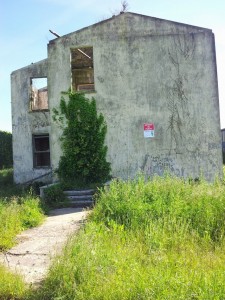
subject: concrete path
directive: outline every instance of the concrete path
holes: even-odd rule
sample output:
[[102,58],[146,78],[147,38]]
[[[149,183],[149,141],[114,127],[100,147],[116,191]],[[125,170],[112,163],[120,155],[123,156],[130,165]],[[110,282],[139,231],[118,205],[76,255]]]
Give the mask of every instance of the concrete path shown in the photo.
[[84,211],[79,208],[63,208],[53,210],[42,225],[38,227],[24,231],[17,238],[17,245],[4,254],[0,254],[0,262],[7,266],[14,272],[21,274],[26,282],[30,284],[37,285],[43,280],[47,272],[51,262],[51,260],[56,254],[60,252],[71,234],[80,228],[89,211]]

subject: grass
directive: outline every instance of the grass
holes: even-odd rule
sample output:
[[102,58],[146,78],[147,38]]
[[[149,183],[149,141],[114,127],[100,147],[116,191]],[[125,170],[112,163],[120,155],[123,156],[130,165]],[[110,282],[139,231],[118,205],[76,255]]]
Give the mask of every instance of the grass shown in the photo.
[[[39,225],[44,219],[44,214],[41,203],[39,198],[33,194],[31,190],[26,190],[13,184],[13,179],[12,170],[0,170],[0,252],[4,252],[15,245],[15,239],[17,234],[26,229]],[[11,273],[4,267],[0,264],[0,299],[22,299],[27,291],[27,287],[21,278],[17,275]]]
[[[0,299],[35,300],[68,300],[100,299],[104,300],[151,299],[184,299],[213,300],[225,299],[225,183],[220,181],[210,184],[203,181],[198,183],[190,182],[168,176],[164,178],[157,177],[150,181],[146,182],[140,177],[135,181],[124,182],[120,181],[113,181],[109,190],[100,190],[97,203],[86,224],[76,236],[72,237],[62,255],[56,258],[43,285],[38,290],[33,290],[25,285],[19,277],[10,273],[0,266]],[[6,223],[0,230],[0,236],[5,229],[9,230],[6,236],[10,236],[10,229],[12,224],[17,228],[16,215],[20,221],[20,229],[37,225],[40,207],[37,199],[29,193],[25,196],[13,195],[0,199],[1,206],[4,213],[0,218]]]
[[13,274],[7,270],[6,269],[6,268],[1,265],[0,266],[0,299],[3,300],[16,300],[23,299],[27,291],[27,288],[20,276]]
[[36,226],[42,222],[44,218],[43,210],[42,209],[42,205],[39,198],[33,194],[31,190],[25,190],[22,188],[13,184],[12,180],[12,169],[2,170],[0,172],[0,235],[0,251],[7,250],[15,244],[15,238],[18,233],[25,229],[30,228]]
[[186,182],[181,179],[168,177],[162,178],[156,178],[146,183],[141,176],[138,180],[127,182],[113,182],[108,191],[101,191],[96,205],[86,225],[68,244],[62,256],[56,259],[45,282],[40,289],[27,298],[32,299],[74,299],[78,300],[95,299],[111,300],[116,299],[186,299],[225,299],[225,293],[225,250],[225,184],[220,182],[209,184],[203,181],[199,183]]
[[7,250],[15,244],[15,238],[17,234],[24,230],[28,228],[34,227],[38,225],[42,222],[44,218],[42,208],[41,210],[40,202],[38,198],[31,195],[27,195],[22,198],[15,197],[10,200],[4,201],[5,200],[0,201],[0,251]]

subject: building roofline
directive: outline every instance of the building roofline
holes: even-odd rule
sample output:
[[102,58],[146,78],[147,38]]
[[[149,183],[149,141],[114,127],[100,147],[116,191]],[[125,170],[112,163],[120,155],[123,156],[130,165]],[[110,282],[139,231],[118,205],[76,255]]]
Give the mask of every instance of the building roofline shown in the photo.
[[145,15],[131,12],[123,12],[125,13],[121,13],[118,15],[113,15],[113,16],[109,18],[85,27],[79,29],[61,36],[57,38],[50,40],[49,43],[54,42],[54,41],[72,34],[77,33],[81,31],[85,30],[92,27],[95,27],[108,22],[116,18],[120,18],[123,15],[133,15],[142,17],[152,19],[156,21],[161,21],[168,22],[179,25],[188,26],[188,27],[197,29],[203,31],[201,30],[212,32],[212,29],[197,26],[179,22],[175,21],[168,20],[150,16]]
[[22,71],[24,69],[26,69],[39,64],[42,63],[47,63],[48,62],[48,58],[46,58],[37,62],[31,63],[31,64],[18,69],[12,71],[11,74],[12,76],[15,72]]
[[182,25],[190,27],[200,29],[198,30],[203,30],[212,31],[211,29],[203,27],[192,25],[189,24],[176,21],[168,20],[169,19],[164,19],[156,17],[149,16],[141,14],[131,12],[127,12],[130,14],[139,16],[153,19],[159,21],[163,21],[173,23],[178,25]]

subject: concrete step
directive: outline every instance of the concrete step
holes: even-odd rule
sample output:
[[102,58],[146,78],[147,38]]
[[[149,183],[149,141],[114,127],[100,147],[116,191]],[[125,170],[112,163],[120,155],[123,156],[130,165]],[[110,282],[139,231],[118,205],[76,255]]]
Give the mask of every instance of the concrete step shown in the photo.
[[93,195],[94,197],[95,190],[93,189],[89,189],[85,190],[70,190],[64,191],[64,193],[69,201],[69,205],[72,207],[81,207],[85,208],[88,207],[92,207],[94,204]]
[[81,201],[83,200],[92,201],[93,197],[93,195],[67,195],[67,197],[66,195],[67,199],[71,200],[75,200],[73,201],[77,200],[77,201],[81,200]]
[[96,192],[95,191],[94,189],[89,189],[87,190],[74,190],[64,191],[64,194],[70,196],[77,196],[88,195],[92,195]]
[[92,207],[94,203],[94,202],[90,200],[89,201],[87,200],[79,200],[74,201],[70,201],[69,203],[70,207],[83,207],[81,208]]

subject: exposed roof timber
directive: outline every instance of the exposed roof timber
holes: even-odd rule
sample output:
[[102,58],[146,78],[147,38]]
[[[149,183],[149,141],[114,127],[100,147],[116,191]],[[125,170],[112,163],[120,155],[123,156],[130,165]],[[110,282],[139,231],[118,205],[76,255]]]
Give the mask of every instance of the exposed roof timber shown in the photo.
[[85,56],[91,60],[93,59],[87,54],[80,49],[78,48],[77,50]]
[[57,37],[58,38],[61,36],[51,30],[49,28],[50,33],[51,33]]
[[[93,59],[87,54],[85,52],[78,48],[77,50],[91,60]],[[49,28],[50,33],[51,33],[57,37],[58,38],[61,36],[51,30]]]

